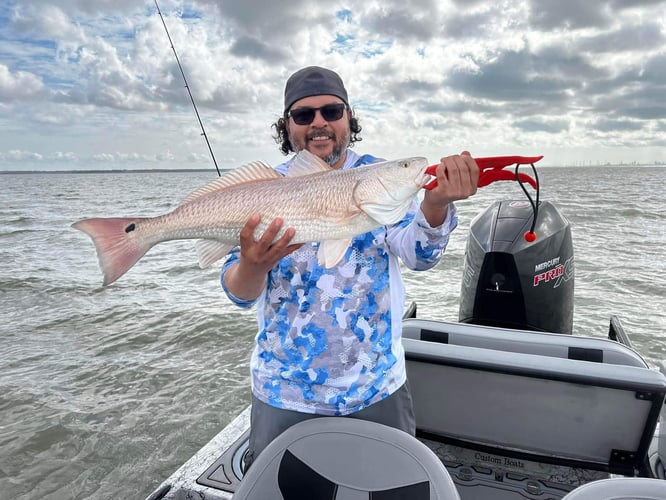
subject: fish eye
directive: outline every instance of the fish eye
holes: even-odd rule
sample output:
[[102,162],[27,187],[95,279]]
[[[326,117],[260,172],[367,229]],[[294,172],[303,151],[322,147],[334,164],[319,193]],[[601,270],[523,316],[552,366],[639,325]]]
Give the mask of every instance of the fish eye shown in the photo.
[[400,166],[404,168],[408,168],[409,166],[409,162],[407,161],[402,161],[400,165]]

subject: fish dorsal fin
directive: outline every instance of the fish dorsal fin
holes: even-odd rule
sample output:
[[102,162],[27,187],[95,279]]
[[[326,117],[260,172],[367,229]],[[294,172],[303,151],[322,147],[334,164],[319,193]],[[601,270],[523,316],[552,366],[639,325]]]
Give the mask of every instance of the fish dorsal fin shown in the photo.
[[215,192],[220,191],[231,186],[260,181],[282,178],[282,175],[267,164],[261,161],[255,161],[242,166],[227,173],[203,187],[198,189],[187,196],[181,203],[181,205]]
[[286,175],[286,177],[299,177],[321,172],[328,172],[333,170],[327,163],[317,156],[307,150],[303,149],[297,154],[289,165]]

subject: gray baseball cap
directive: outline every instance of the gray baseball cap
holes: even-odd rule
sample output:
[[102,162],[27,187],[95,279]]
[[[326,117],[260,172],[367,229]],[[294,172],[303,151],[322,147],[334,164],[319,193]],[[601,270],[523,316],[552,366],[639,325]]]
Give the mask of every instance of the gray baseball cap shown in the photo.
[[348,105],[348,96],[342,80],[338,74],[326,68],[315,66],[310,66],[301,69],[290,76],[286,83],[285,90],[285,112],[287,112],[294,103],[302,98],[319,95],[333,95],[339,97]]

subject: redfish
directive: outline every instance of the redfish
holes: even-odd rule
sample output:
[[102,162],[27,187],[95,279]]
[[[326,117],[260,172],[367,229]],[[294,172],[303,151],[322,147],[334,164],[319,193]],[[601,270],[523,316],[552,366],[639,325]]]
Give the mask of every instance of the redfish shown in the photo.
[[285,177],[263,162],[253,162],[232,171],[190,194],[173,211],[157,217],[93,218],[81,220],[71,225],[91,236],[96,248],[105,286],[112,283],[128,271],[150,248],[164,241],[195,238],[200,267],[205,268],[227,255],[230,250],[239,245],[239,232],[254,213],[262,217],[254,236],[259,239],[272,220],[279,217],[284,220],[283,228],[276,238],[280,238],[288,226],[296,229],[291,243],[321,242],[318,252],[318,260],[321,265],[332,267],[342,259],[353,237],[386,225],[397,223],[404,217],[417,193],[432,178],[426,173],[427,159],[417,157],[371,164],[347,170],[334,169],[307,150],[303,150],[293,160]]

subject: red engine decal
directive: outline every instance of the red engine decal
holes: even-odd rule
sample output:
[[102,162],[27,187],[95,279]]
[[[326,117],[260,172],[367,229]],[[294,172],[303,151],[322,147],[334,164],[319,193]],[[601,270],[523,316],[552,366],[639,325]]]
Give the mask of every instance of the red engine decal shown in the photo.
[[565,274],[565,266],[561,264],[554,268],[544,272],[534,275],[534,287],[538,286],[542,282],[548,282],[555,279],[559,278]]

